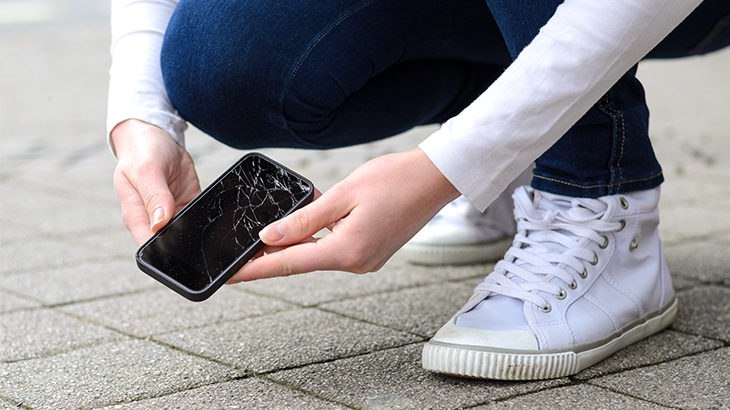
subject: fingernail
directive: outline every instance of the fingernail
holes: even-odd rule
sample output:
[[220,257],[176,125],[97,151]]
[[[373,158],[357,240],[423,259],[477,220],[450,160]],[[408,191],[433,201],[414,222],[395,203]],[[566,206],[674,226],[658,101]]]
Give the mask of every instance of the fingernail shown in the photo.
[[164,220],[165,213],[163,208],[157,208],[153,213],[153,220],[151,226],[153,228]]
[[261,239],[267,242],[275,242],[280,240],[285,236],[285,232],[283,224],[279,223],[275,223],[268,226],[262,230],[260,235]]

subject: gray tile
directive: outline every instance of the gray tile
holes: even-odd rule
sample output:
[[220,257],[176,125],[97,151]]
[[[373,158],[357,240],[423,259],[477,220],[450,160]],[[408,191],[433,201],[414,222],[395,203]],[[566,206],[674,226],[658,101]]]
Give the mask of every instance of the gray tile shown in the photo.
[[13,295],[9,293],[0,291],[0,313],[3,313],[11,311],[20,309],[37,307],[41,306],[39,303],[23,298]]
[[672,274],[705,282],[721,283],[730,284],[730,253],[727,252],[729,246],[724,243],[719,243],[715,240],[708,240],[679,244],[666,247],[665,252],[666,261]]
[[182,349],[245,369],[264,372],[349,356],[400,345],[419,340],[416,336],[360,322],[314,309],[302,309],[253,318],[235,322],[228,322],[201,328],[158,336],[154,338]]
[[444,325],[468,299],[472,294],[474,288],[471,284],[459,283],[440,283],[431,285],[341,301],[322,305],[320,308],[337,312],[343,315],[413,333],[426,337],[430,337]]
[[698,206],[686,206],[682,205],[666,209],[662,209],[661,214],[662,221],[660,227],[663,240],[667,245],[679,243],[687,238],[692,238],[703,237],[714,234],[726,232],[730,229],[730,218],[727,217],[727,211],[713,208],[708,209]]
[[567,383],[566,379],[521,383],[477,380],[451,377],[428,372],[421,367],[421,354],[422,344],[416,344],[360,356],[274,373],[270,377],[320,396],[350,405],[356,408],[387,409],[409,408],[420,409],[430,408],[437,409],[459,408],[485,403],[519,394],[523,394]]
[[0,410],[17,410],[21,407],[18,407],[18,404],[11,404],[10,402],[4,401],[1,397],[0,399]]
[[137,247],[130,233],[129,233],[121,223],[118,229],[105,229],[100,231],[88,232],[75,238],[74,245],[83,247],[90,254],[114,256],[133,262]]
[[32,222],[22,223],[16,219],[17,215],[7,214],[0,211],[0,246],[4,247],[19,241],[28,240],[38,240],[41,232],[32,226]]
[[690,289],[694,287],[703,285],[702,283],[694,279],[687,278],[677,275],[670,271],[672,274],[672,279],[673,287],[677,292],[680,291]]
[[584,380],[622,371],[659,363],[721,347],[723,344],[719,341],[707,339],[697,336],[688,335],[669,330],[665,330],[642,341],[636,343],[621,350],[612,356],[572,377],[578,380]]
[[8,362],[51,355],[77,348],[120,339],[122,335],[99,326],[86,323],[48,309],[35,309],[18,311],[0,315],[0,329],[4,329],[0,345],[0,362]]
[[233,369],[150,342],[135,340],[109,343],[46,358],[0,365],[0,395],[19,402],[33,409],[45,409],[86,408],[145,399],[190,389],[203,385],[231,380],[242,375]]
[[0,275],[21,272],[34,271],[80,263],[85,260],[92,259],[96,256],[85,248],[61,239],[47,239],[45,235],[40,235],[35,237],[16,240],[9,244],[4,244],[0,250]]
[[426,276],[432,276],[441,280],[455,280],[457,281],[469,278],[477,279],[480,281],[493,271],[495,263],[491,263],[467,265],[449,266],[433,266],[415,265],[407,262],[401,252],[397,252],[386,265],[390,271],[399,271],[418,272]]
[[679,309],[676,321],[672,324],[671,328],[676,330],[708,337],[721,339],[730,343],[730,289],[719,287],[713,287],[703,286],[684,291],[678,293]]
[[595,386],[584,385],[555,388],[510,399],[498,403],[472,408],[476,410],[523,409],[532,409],[536,408],[561,410],[568,409],[592,409],[596,410],[605,409],[666,409],[666,407],[609,391]]
[[721,408],[730,407],[730,380],[727,376],[730,371],[730,349],[726,348],[704,353],[653,366],[638,369],[596,379],[590,383],[609,388],[614,391],[667,406],[672,406],[685,409],[696,408]]
[[138,410],[175,409],[196,409],[217,410],[245,409],[344,409],[344,406],[337,405],[263,379],[251,378],[207,386],[170,395],[121,405],[112,406],[108,410]]
[[312,306],[326,302],[376,293],[396,289],[436,282],[434,276],[422,271],[391,271],[387,266],[378,272],[359,275],[343,272],[330,271],[314,272],[308,274],[262,280],[238,285],[241,289],[255,293],[274,297],[305,306]]
[[133,262],[110,259],[108,262],[92,262],[41,271],[0,276],[0,289],[6,289],[49,305],[61,304],[148,289],[154,289],[163,286],[137,269]]
[[2,188],[2,195],[0,205],[0,212],[5,215],[13,215],[23,221],[31,217],[33,225],[40,231],[54,235],[78,233],[90,230],[106,228],[116,228],[122,225],[121,218],[121,213],[118,207],[102,206],[45,192],[39,192],[5,184]]
[[220,322],[230,321],[290,309],[292,305],[271,299],[235,291],[227,287],[223,287],[207,300],[200,303],[190,302],[171,290],[163,289],[75,304],[62,307],[61,310],[131,335],[141,337],[185,329],[205,326]]
[[[718,183],[701,180],[691,180],[684,178],[671,178],[661,186],[661,195],[660,210],[668,209],[673,207],[685,205],[694,206],[707,206],[708,201],[717,201],[726,198],[730,195],[730,184],[724,183]],[[666,218],[662,217],[663,223]]]

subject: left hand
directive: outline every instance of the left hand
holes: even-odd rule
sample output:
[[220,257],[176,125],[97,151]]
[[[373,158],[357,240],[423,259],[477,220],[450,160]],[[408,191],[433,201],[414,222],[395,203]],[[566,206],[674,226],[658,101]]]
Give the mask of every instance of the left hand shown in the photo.
[[[385,155],[367,162],[310,204],[261,231],[260,236],[268,246],[264,254],[248,262],[227,283],[304,273],[320,270],[335,270],[362,273],[378,270],[446,204],[460,194],[420,149],[416,149],[407,152]],[[332,231],[322,238],[313,239],[312,235],[325,228]]]

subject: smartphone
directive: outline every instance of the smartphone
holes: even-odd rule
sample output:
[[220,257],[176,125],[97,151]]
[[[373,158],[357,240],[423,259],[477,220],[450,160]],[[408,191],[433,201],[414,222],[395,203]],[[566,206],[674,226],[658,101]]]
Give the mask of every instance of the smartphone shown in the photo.
[[258,235],[264,227],[312,201],[315,187],[307,179],[260,153],[249,153],[243,157],[173,217],[169,223],[150,238],[136,253],[136,261],[141,270],[191,301],[202,301],[209,297],[219,288],[264,246]]

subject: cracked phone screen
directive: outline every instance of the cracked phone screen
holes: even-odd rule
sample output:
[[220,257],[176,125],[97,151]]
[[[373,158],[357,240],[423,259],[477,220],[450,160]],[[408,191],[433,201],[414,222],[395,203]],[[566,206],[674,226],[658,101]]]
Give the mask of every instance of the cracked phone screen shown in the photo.
[[191,291],[198,291],[206,288],[224,273],[245,254],[248,261],[258,249],[251,249],[257,241],[260,230],[270,223],[283,217],[308,197],[313,189],[309,182],[258,155],[247,155],[175,217],[158,235],[140,251],[145,261]]

